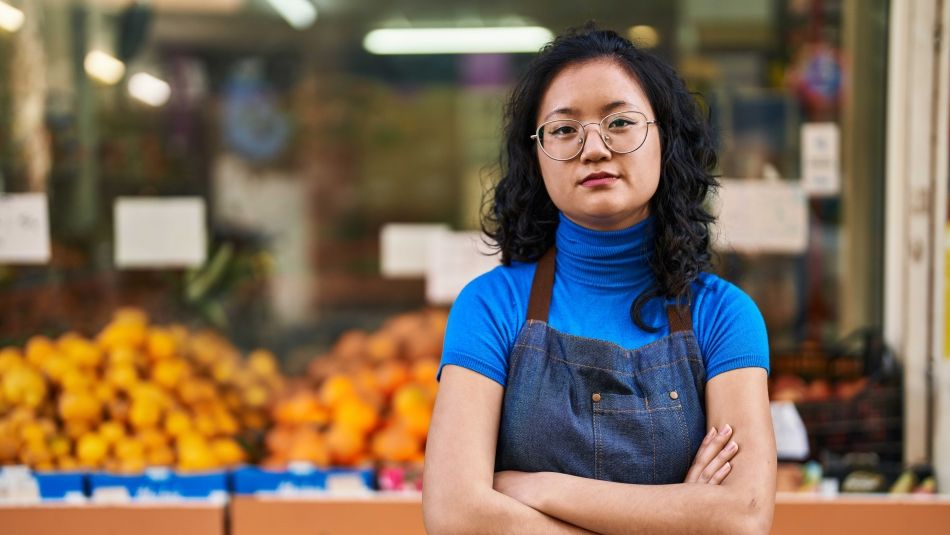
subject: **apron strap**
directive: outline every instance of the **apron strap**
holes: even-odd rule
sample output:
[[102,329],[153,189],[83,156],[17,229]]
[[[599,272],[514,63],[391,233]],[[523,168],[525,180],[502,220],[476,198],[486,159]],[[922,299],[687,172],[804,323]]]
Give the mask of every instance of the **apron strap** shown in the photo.
[[689,305],[681,305],[671,304],[667,306],[667,312],[671,334],[678,332],[688,331],[692,331],[692,324],[691,313]]
[[549,314],[555,270],[555,265],[556,247],[552,246],[538,261],[532,284],[529,302],[527,319],[547,322]]

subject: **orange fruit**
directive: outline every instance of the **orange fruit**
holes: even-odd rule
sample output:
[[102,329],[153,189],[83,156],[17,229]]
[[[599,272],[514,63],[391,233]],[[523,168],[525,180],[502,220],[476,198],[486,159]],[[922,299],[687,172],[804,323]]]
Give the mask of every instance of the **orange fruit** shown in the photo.
[[130,364],[117,364],[109,367],[106,372],[105,377],[108,382],[118,389],[128,391],[134,387],[139,381],[139,375],[134,365]]
[[190,415],[186,412],[182,410],[174,410],[165,415],[164,430],[171,436],[178,437],[193,429],[193,427]]
[[168,446],[159,447],[148,449],[146,455],[146,460],[149,466],[170,466],[174,464],[175,460],[175,455],[173,450]]
[[177,351],[177,345],[175,337],[171,332],[165,329],[157,328],[153,328],[148,331],[146,346],[149,354],[153,359],[158,360],[166,359],[172,357]]
[[280,401],[274,406],[273,415],[274,420],[283,424],[321,424],[326,423],[329,419],[329,414],[320,404],[318,400],[309,392],[302,391],[289,398]]
[[334,424],[327,433],[326,440],[327,447],[334,463],[341,465],[353,465],[360,456],[365,446],[364,437],[361,432],[343,425]]
[[168,447],[169,443],[168,437],[160,430],[153,428],[141,429],[136,435],[135,439],[144,446],[146,450]]
[[76,420],[72,421],[64,421],[64,431],[67,437],[75,441],[77,441],[90,432],[92,427],[88,421],[82,420]]
[[50,339],[44,336],[34,336],[28,340],[25,350],[26,361],[38,368],[42,368],[46,360],[57,351],[56,347]]
[[347,427],[361,434],[365,434],[377,426],[378,422],[378,415],[375,409],[370,405],[356,398],[351,398],[342,401],[335,407],[333,415],[334,423],[343,426]]
[[41,374],[30,366],[24,364],[10,368],[0,377],[3,397],[8,403],[36,409],[45,399],[47,390],[45,380]]
[[433,382],[437,382],[436,377],[438,371],[439,363],[436,359],[424,359],[416,362],[412,367],[411,375],[413,380],[420,384],[425,384]]
[[228,467],[243,463],[245,460],[245,453],[243,449],[235,440],[228,438],[218,438],[211,442],[211,448],[219,465]]
[[151,428],[157,426],[160,420],[162,415],[161,407],[155,401],[142,398],[140,398],[133,401],[129,410],[129,423],[137,429]]
[[78,460],[80,464],[88,468],[95,468],[99,466],[106,457],[108,450],[108,443],[100,436],[93,433],[82,435],[77,444],[76,451]]
[[403,462],[408,461],[414,458],[420,450],[421,445],[416,437],[406,429],[399,426],[388,426],[373,436],[372,443],[372,450],[377,459],[384,461],[397,462]]
[[328,466],[330,462],[330,454],[324,439],[318,432],[308,428],[301,428],[294,434],[287,452],[287,459],[291,461],[302,461],[309,462],[318,466]]
[[278,374],[278,364],[275,356],[270,351],[259,349],[252,352],[248,357],[247,365],[252,373],[260,377],[272,376]]
[[397,339],[389,333],[382,331],[374,334],[369,337],[366,346],[366,352],[368,357],[375,362],[384,362],[396,359],[399,355],[400,347]]
[[398,362],[388,362],[383,364],[378,368],[376,373],[381,392],[385,395],[390,395],[400,387],[408,382],[410,378],[408,369],[405,365]]
[[423,440],[427,437],[428,430],[431,422],[431,410],[427,407],[417,407],[410,410],[407,410],[397,416],[398,419],[409,432],[416,437]]
[[351,378],[344,375],[337,374],[329,377],[324,382],[320,390],[320,400],[325,407],[333,407],[344,399],[356,396],[357,392],[355,384]]
[[99,426],[97,432],[109,445],[113,445],[126,436],[125,428],[123,424],[116,421],[106,421]]
[[60,396],[58,404],[58,413],[64,421],[83,421],[95,423],[99,421],[102,411],[102,407],[100,402],[92,392],[86,391],[65,391]]
[[134,366],[140,363],[141,357],[139,350],[132,346],[127,344],[117,344],[109,350],[109,355],[108,362],[110,366],[114,366],[127,365]]
[[399,415],[404,415],[408,413],[423,410],[427,411],[430,410],[430,400],[427,392],[420,386],[412,384],[408,384],[401,387],[394,393],[392,401],[392,406],[395,413]]

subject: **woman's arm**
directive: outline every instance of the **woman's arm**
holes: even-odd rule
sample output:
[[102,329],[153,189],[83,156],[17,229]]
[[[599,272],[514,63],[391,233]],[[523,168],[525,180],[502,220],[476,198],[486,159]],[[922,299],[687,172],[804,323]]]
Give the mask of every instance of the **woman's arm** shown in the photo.
[[614,483],[554,473],[516,473],[497,488],[503,492],[548,515],[605,535],[633,533],[688,533],[767,534],[771,526],[774,506],[776,457],[765,371],[759,368],[745,368],[722,373],[706,383],[707,424],[721,429],[727,422],[733,426],[735,441],[742,445],[731,462],[731,471],[721,485],[689,483],[657,486]]
[[440,387],[427,440],[423,490],[423,514],[427,532],[434,535],[474,533],[485,534],[499,533],[580,534],[590,532],[551,517],[493,489],[495,453],[503,393],[501,385],[479,374],[461,367],[449,365],[443,368]]

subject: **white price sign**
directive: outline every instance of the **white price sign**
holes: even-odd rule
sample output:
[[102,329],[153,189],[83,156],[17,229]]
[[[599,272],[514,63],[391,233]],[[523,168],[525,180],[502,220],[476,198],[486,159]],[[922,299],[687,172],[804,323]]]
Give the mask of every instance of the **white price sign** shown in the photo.
[[116,265],[123,268],[164,268],[201,266],[205,260],[207,246],[205,204],[203,199],[195,197],[166,198],[162,197],[127,197],[117,199],[114,206],[115,240],[115,257]]
[[0,263],[17,264],[43,264],[49,262],[51,256],[48,205],[46,195],[38,193],[0,195]]

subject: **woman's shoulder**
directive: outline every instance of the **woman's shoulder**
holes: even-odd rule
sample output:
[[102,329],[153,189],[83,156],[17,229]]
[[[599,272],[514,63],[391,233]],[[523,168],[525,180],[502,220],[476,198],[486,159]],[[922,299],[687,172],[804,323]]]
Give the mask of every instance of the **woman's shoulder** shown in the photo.
[[763,330],[765,328],[760,309],[750,295],[737,285],[712,273],[703,272],[693,286],[694,317],[698,322],[700,329],[716,326],[724,328],[738,324],[756,325]]

